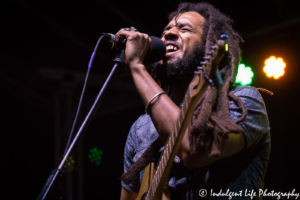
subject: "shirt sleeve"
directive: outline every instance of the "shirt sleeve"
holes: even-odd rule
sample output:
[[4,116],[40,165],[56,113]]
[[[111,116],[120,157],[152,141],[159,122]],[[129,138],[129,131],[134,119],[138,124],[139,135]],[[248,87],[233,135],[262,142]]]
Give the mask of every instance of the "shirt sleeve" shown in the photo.
[[[137,122],[135,122],[132,126],[129,132],[125,146],[124,153],[124,173],[129,169],[134,162],[133,159],[136,153],[134,142],[134,138],[136,131]],[[139,191],[140,186],[139,177],[136,177],[129,185],[125,184],[122,180],[121,184],[125,189],[138,193]]]
[[[246,149],[253,147],[255,145],[263,139],[270,131],[269,122],[264,102],[261,96],[258,91],[254,88],[250,87],[237,87],[232,93],[237,96],[242,100],[245,105],[248,112],[246,119],[239,124],[243,129],[244,134],[246,138]],[[241,106],[234,102],[235,101],[230,101],[229,105],[231,118],[234,121],[241,117],[242,113]]]

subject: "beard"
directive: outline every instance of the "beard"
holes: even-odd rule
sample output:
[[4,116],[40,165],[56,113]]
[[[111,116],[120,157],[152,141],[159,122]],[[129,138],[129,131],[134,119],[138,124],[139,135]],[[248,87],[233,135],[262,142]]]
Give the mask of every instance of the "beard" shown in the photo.
[[168,63],[164,60],[163,63],[159,62],[154,63],[152,68],[151,75],[157,83],[159,83],[162,87],[162,85],[166,86],[170,86],[176,83],[190,79],[194,76],[194,72],[200,64],[200,63],[203,59],[205,48],[203,43],[196,45],[194,49],[191,53],[180,59],[180,58]]

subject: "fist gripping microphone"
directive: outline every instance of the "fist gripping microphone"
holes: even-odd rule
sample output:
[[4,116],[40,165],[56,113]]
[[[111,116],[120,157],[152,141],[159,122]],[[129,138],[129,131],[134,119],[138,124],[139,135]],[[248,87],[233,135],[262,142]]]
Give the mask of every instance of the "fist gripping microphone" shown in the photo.
[[[166,53],[166,46],[162,40],[157,37],[154,36],[150,36],[150,37],[152,41],[149,48],[144,60],[144,64],[151,64],[160,60],[163,59]],[[123,49],[125,49],[126,39],[124,36],[116,35],[108,33],[103,34],[103,36],[105,37],[103,38],[110,42],[114,43],[119,47],[123,47]]]

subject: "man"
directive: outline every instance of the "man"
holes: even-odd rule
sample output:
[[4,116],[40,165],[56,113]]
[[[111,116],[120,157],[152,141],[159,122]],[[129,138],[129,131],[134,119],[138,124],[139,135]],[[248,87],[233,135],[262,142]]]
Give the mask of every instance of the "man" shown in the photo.
[[[195,71],[203,56],[222,34],[229,35],[229,50],[219,67],[224,83],[219,95],[215,86],[208,88],[198,104],[181,143],[181,146],[173,165],[169,177],[169,189],[171,193],[171,199],[202,199],[199,195],[200,189],[207,189],[207,198],[223,198],[228,199],[231,191],[232,198],[247,198],[245,192],[255,192],[253,199],[259,199],[258,190],[263,188],[264,182],[264,177],[270,153],[270,141],[269,124],[263,101],[257,91],[250,87],[233,87],[237,67],[240,57],[239,43],[243,41],[231,26],[232,21],[212,6],[205,3],[182,3],[176,11],[170,14],[170,21],[163,33],[162,40],[167,45],[167,52],[163,60],[155,64],[152,73],[153,79],[142,63],[151,42],[147,34],[121,29],[117,34],[126,36],[127,40],[125,53],[127,66],[137,89],[146,107],[147,114],[141,116],[133,125],[127,139],[124,156],[124,165],[125,173],[134,164],[133,168],[127,177],[122,179],[121,200],[130,200],[136,198],[144,171],[137,170],[136,165],[146,162],[137,161],[142,159],[145,151],[155,151],[153,147],[159,143],[164,144],[171,133],[178,116],[183,98]],[[171,98],[165,93],[162,88],[169,91]]]

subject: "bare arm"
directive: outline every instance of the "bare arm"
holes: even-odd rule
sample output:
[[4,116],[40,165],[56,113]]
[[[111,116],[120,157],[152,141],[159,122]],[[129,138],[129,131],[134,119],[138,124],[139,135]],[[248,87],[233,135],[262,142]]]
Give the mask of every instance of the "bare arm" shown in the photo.
[[[125,53],[126,59],[125,63],[128,68],[138,92],[146,106],[152,97],[163,90],[153,79],[147,71],[144,65],[143,66],[143,61],[151,42],[148,35],[137,32],[120,30],[117,34],[121,35],[126,36],[127,40]],[[174,124],[177,119],[178,114],[180,110],[176,104],[165,94],[163,94],[158,98],[153,100],[154,104],[150,105],[149,114],[163,142],[165,142],[169,136],[172,130]]]

